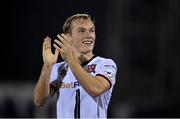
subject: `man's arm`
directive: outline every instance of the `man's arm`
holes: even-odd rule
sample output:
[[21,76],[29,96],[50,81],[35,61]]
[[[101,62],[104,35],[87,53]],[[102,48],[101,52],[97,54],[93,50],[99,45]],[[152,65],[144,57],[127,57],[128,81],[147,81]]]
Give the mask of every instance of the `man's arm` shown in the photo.
[[81,65],[75,60],[71,59],[70,61],[69,59],[68,65],[71,69],[74,75],[81,85],[88,93],[90,95],[93,97],[99,96],[100,95],[104,92],[109,89],[111,85],[110,84],[108,81],[108,80],[101,76],[98,76],[94,77],[85,71]]
[[42,106],[45,102],[47,98],[49,95],[50,91],[50,87],[49,83],[50,79],[50,75],[52,67],[52,65],[44,65],[41,72],[39,79],[35,87],[34,92],[34,102],[36,106]]
[[51,39],[48,37],[47,36],[44,40],[43,45],[42,52],[44,65],[43,65],[41,73],[38,81],[35,87],[34,92],[34,101],[35,105],[40,106],[44,104],[48,96],[51,95],[50,84],[49,85],[51,72],[53,66],[57,61],[58,56],[59,52],[60,51],[56,49],[55,52],[55,54],[52,53],[51,48]]

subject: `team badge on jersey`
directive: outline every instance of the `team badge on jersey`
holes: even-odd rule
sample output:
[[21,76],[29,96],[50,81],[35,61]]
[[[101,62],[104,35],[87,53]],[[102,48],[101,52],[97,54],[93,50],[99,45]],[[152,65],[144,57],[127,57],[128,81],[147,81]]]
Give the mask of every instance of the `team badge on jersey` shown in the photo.
[[91,64],[93,65],[88,65],[86,69],[87,72],[90,73],[92,72],[95,73],[96,64]]
[[108,76],[110,78],[114,78],[116,73],[116,68],[112,65],[105,65],[105,72],[104,72],[106,76]]

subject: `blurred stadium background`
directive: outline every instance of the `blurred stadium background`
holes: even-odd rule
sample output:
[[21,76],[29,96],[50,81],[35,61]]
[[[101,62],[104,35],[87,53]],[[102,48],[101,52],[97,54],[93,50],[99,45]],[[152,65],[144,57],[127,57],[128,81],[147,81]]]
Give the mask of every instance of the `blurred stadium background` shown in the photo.
[[109,106],[108,117],[116,118],[141,117],[180,117],[180,34],[180,0],[91,0],[18,0],[8,0],[1,4],[1,28],[2,32],[1,39],[1,69],[0,92],[0,117],[29,117],[34,118],[39,117],[43,118],[48,117],[56,117],[56,105],[55,103],[56,97],[52,98],[43,108],[36,108],[33,103],[33,89],[37,81],[43,64],[41,54],[41,46],[44,37],[48,35],[54,39],[57,34],[62,32],[62,25],[67,17],[76,13],[88,13],[96,20],[96,30],[97,36],[95,48],[95,54],[106,57],[110,57],[114,59],[118,66],[117,79],[112,98]]

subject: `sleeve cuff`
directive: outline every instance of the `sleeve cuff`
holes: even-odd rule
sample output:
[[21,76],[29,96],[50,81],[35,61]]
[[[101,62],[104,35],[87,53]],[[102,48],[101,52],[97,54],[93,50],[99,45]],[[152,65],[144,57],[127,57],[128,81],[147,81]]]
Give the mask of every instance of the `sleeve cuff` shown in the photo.
[[100,74],[96,74],[96,76],[100,76],[104,78],[109,82],[110,86],[109,90],[112,86],[112,84],[109,78],[108,78],[104,75]]

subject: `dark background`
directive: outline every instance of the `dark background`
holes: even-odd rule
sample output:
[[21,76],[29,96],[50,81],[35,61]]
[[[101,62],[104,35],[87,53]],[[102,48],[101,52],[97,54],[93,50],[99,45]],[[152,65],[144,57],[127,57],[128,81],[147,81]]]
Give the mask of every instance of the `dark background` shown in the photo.
[[111,101],[109,106],[108,117],[180,117],[180,37],[179,33],[180,29],[180,0],[91,0],[8,0],[1,4],[1,69],[0,92],[0,117],[55,117],[55,99],[49,102],[44,107],[37,109],[33,104],[33,89],[38,79],[43,63],[42,61],[41,48],[44,37],[49,36],[54,39],[58,33],[62,33],[62,26],[66,18],[77,13],[89,13],[96,22],[96,31],[97,37],[94,51],[97,55],[113,58],[118,67],[116,83]]

